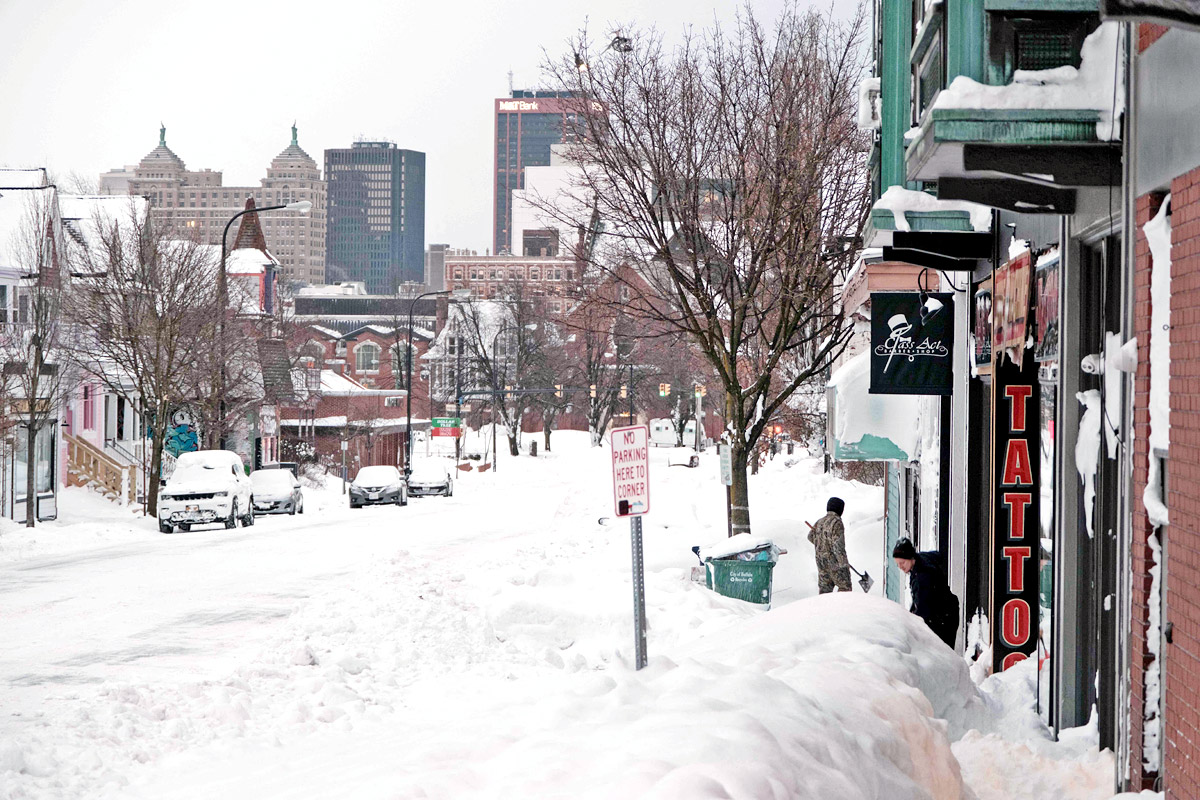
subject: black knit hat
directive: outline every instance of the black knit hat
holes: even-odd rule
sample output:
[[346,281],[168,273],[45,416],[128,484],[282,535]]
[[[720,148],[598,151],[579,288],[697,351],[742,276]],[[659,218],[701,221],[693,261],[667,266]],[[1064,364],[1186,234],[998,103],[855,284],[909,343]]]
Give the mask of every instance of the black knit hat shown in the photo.
[[895,558],[899,558],[912,560],[916,560],[917,552],[911,540],[907,538],[901,538],[896,542],[891,555]]
[[827,511],[832,511],[840,516],[843,513],[845,504],[843,499],[836,497],[830,497],[827,503]]

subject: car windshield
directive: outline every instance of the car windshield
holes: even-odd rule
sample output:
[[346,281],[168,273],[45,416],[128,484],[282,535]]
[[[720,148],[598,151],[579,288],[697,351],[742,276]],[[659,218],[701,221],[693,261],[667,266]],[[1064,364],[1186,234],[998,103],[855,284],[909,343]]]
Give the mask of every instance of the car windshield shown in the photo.
[[293,488],[294,478],[290,471],[282,469],[273,469],[269,470],[258,470],[250,474],[250,479],[254,490],[262,492],[268,491],[288,493]]
[[370,466],[360,469],[354,481],[357,485],[376,486],[383,486],[398,482],[399,478],[398,470],[393,466]]
[[438,481],[445,481],[447,474],[447,468],[438,462],[416,462],[412,465],[411,478],[416,479]]

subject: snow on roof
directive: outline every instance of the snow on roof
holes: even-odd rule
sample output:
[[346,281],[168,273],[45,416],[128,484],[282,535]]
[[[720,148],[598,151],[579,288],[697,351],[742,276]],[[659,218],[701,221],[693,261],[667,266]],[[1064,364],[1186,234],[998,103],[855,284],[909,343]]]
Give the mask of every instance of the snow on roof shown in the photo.
[[365,386],[352,378],[340,374],[331,370],[321,370],[321,387],[320,391],[323,393],[342,392],[352,392],[358,390],[366,390]]
[[133,217],[144,220],[149,210],[149,203],[145,197],[130,195],[67,195],[59,194],[60,216],[68,230],[75,236],[78,243],[90,249],[94,258],[103,261],[104,256],[101,250],[101,237],[104,229],[116,224],[122,231],[122,237],[131,232],[130,228]]
[[309,326],[310,329],[323,335],[335,339],[341,338],[342,333],[334,329],[319,325],[314,324]]
[[0,189],[0,268],[9,268],[24,271],[34,266],[16,263],[20,257],[19,239],[21,231],[34,211],[35,204],[40,202],[53,203],[55,189],[54,188]]
[[1102,24],[1084,40],[1081,51],[1081,65],[1078,69],[1068,66],[1044,70],[1016,70],[1011,84],[1000,86],[985,85],[965,76],[956,77],[948,88],[939,93],[932,108],[1025,109],[1090,109],[1100,112],[1096,138],[1108,142],[1119,137],[1120,128],[1115,122],[1125,107],[1124,87],[1119,42],[1121,30],[1119,21],[1110,21]]
[[991,226],[992,208],[978,204],[962,201],[941,200],[926,192],[907,189],[901,186],[893,186],[888,188],[875,203],[873,208],[891,211],[894,217],[896,230],[909,231],[910,227],[905,213],[912,212],[963,211],[970,215],[972,228],[976,231],[989,231]]
[[268,266],[278,267],[279,263],[270,253],[252,248],[240,248],[227,253],[226,259],[226,274],[263,274]]
[[42,188],[48,185],[47,173],[45,168],[31,168],[27,169],[17,168],[0,168],[0,188]]

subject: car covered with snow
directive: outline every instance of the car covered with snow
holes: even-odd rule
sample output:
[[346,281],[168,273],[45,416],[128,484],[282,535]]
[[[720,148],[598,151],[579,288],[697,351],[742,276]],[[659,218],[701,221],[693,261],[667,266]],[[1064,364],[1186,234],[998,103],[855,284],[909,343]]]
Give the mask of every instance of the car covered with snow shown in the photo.
[[450,497],[453,493],[453,481],[450,469],[445,463],[435,460],[418,460],[412,464],[408,482],[408,491],[411,496],[417,496],[440,495]]
[[349,502],[351,508],[358,508],[364,505],[379,504],[394,504],[404,506],[408,503],[408,487],[402,474],[397,467],[388,465],[373,465],[360,468],[349,488]]
[[253,509],[255,514],[291,514],[303,513],[304,499],[300,481],[289,469],[259,469],[249,475],[253,493]]
[[180,454],[169,480],[160,490],[158,501],[158,524],[161,532],[170,533],[176,529],[189,530],[193,525],[219,523],[232,530],[239,521],[246,527],[254,524],[252,487],[241,458],[237,453],[225,450],[201,450]]

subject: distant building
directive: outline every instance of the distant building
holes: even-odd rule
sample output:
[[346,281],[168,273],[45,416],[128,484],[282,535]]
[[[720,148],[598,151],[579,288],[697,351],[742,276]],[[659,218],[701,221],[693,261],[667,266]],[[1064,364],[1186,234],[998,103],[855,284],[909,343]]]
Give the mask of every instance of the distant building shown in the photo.
[[329,225],[326,251],[327,281],[355,281],[364,283],[369,293],[379,295],[394,294],[403,282],[424,282],[425,168],[425,153],[397,148],[393,142],[354,142],[350,148],[325,150],[325,173],[329,188]]
[[[212,170],[188,171],[183,161],[166,146],[165,127],[160,130],[160,144],[138,164],[127,184],[128,193],[147,197],[150,201],[152,218],[172,224],[185,232],[193,231],[202,243],[220,245],[225,224],[243,209],[247,197],[253,197],[258,208],[297,201],[309,200],[313,206],[308,213],[276,211],[262,214],[261,221],[266,237],[272,244],[272,253],[280,262],[285,280],[322,284],[325,279],[326,189],[317,164],[298,144],[297,129],[293,125],[291,143],[271,163],[260,187],[227,187],[222,185],[222,172]],[[100,177],[110,187],[119,186],[123,171],[113,171]]]
[[98,187],[99,194],[106,195],[122,195],[129,194],[129,183],[137,178],[135,173],[138,165],[127,165],[120,168],[116,168],[100,175]]
[[474,300],[512,299],[518,293],[533,297],[548,297],[547,305],[550,312],[559,313],[567,307],[566,299],[578,291],[583,275],[579,264],[574,257],[550,257],[455,255],[447,254],[445,258],[445,285],[448,290],[468,289]]
[[292,300],[294,317],[297,322],[325,327],[343,333],[368,325],[396,326],[407,323],[408,313],[412,310],[414,326],[432,330],[436,328],[438,298],[428,297],[418,300],[392,295],[369,294],[363,282],[344,282],[336,285],[318,286],[301,288]]
[[512,215],[511,191],[525,188],[525,168],[529,166],[547,166],[551,164],[551,147],[563,141],[564,121],[568,115],[570,92],[534,92],[513,90],[510,98],[495,99],[495,139],[494,220],[493,253],[501,253],[510,247]]
[[439,291],[445,289],[445,258],[450,248],[448,244],[429,244],[425,256],[425,282],[429,291]]

